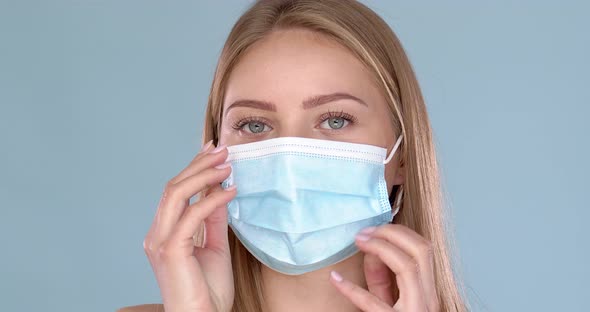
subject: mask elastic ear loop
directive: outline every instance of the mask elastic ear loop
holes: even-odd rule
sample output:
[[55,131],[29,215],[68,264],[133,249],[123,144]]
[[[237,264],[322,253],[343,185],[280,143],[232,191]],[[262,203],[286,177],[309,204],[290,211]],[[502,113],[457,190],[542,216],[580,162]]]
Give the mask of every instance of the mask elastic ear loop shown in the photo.
[[400,208],[401,204],[401,200],[403,195],[403,186],[402,186],[397,197],[394,205],[394,209],[395,209],[392,213],[393,216],[395,216],[398,212]]
[[385,164],[389,163],[395,153],[395,152],[401,143],[401,142],[403,135],[400,135],[397,140],[391,152],[387,158],[383,161],[383,164]]

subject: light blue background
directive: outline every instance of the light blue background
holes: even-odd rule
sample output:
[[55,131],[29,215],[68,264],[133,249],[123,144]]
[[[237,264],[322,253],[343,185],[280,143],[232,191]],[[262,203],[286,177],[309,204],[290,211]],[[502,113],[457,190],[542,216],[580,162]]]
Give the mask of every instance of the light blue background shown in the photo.
[[[0,302],[2,311],[113,311],[120,306],[161,301],[158,287],[142,248],[142,240],[152,220],[164,184],[186,166],[199,148],[203,114],[216,61],[227,33],[247,4],[238,0],[221,2],[179,1],[0,1]],[[388,21],[402,40],[421,82],[434,128],[461,259],[460,266],[474,311],[587,311],[590,273],[589,226],[588,182],[590,150],[589,102],[590,6],[582,1],[530,1],[476,4],[472,1],[411,1],[364,1]]]

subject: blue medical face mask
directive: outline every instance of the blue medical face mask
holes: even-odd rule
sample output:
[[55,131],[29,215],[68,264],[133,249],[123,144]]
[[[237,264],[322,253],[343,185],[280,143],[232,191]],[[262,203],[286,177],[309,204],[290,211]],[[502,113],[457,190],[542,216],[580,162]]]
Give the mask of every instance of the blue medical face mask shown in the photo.
[[228,160],[232,166],[232,173],[222,184],[223,188],[237,184],[237,195],[228,205],[228,223],[237,237],[253,256],[268,267],[284,274],[295,275],[319,269],[341,261],[355,254],[358,250],[354,242],[355,236],[362,228],[390,223],[400,207],[401,191],[395,206],[396,211],[392,211],[384,174],[385,164],[390,161],[401,142],[400,135],[388,158],[386,149],[378,146],[298,137],[282,137],[251,143],[229,146]]

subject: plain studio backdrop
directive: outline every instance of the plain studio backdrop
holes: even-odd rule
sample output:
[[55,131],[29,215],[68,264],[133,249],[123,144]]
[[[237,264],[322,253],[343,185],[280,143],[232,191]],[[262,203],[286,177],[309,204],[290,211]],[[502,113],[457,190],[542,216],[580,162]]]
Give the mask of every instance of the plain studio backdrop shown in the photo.
[[[0,1],[0,303],[3,311],[112,311],[121,306],[161,301],[158,286],[141,246],[165,183],[185,167],[200,148],[203,115],[216,61],[229,30],[250,1],[123,1],[107,0],[36,1]],[[587,196],[590,152],[589,104],[590,6],[585,1],[498,1],[476,4],[472,1],[383,1],[364,1],[390,24],[404,44],[421,84],[434,129],[459,257],[456,267],[463,276],[473,311],[588,311],[590,212]]]

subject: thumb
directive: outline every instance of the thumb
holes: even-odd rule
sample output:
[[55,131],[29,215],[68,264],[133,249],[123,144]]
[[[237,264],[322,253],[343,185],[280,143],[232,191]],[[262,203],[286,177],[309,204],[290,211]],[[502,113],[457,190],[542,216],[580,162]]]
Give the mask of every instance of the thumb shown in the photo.
[[[222,205],[215,208],[215,210],[204,220],[204,242],[203,247],[224,252],[229,252],[228,235],[227,226],[228,228],[227,217],[227,209],[226,205]],[[215,185],[207,190],[206,196],[215,192],[224,192],[220,185]]]
[[392,286],[393,280],[390,274],[390,268],[381,261],[379,257],[373,254],[366,253],[364,257],[364,270],[366,282],[367,282],[368,290],[384,302],[391,306],[393,305],[394,301],[392,290]]

